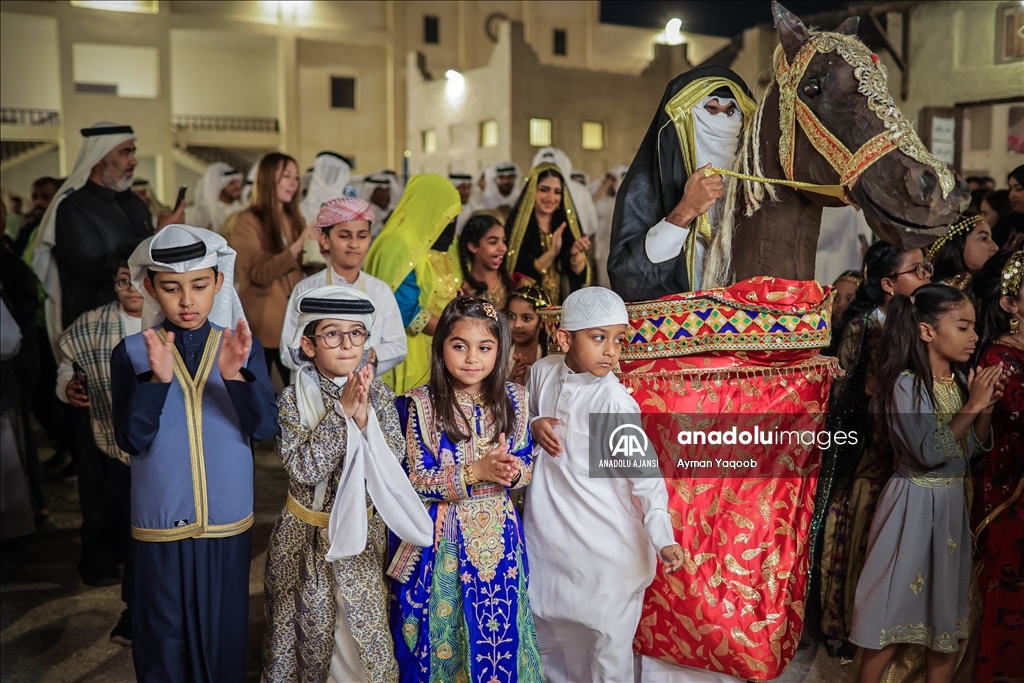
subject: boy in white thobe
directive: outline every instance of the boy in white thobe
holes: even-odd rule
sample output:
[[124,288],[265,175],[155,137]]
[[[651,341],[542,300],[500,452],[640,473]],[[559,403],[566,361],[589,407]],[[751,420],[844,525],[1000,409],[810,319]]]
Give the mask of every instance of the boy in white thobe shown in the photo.
[[674,539],[665,484],[658,473],[637,469],[632,477],[591,478],[589,468],[589,413],[629,414],[639,424],[639,407],[613,374],[627,330],[628,314],[620,297],[608,289],[590,286],[565,298],[558,341],[566,356],[552,355],[537,362],[532,369],[529,389],[532,432],[541,452],[535,452],[534,480],[527,490],[524,530],[531,569],[529,592],[544,672],[551,683],[590,681],[608,683],[633,683],[632,641],[640,618],[644,591],[653,579],[658,553],[671,572],[681,568],[684,553]]

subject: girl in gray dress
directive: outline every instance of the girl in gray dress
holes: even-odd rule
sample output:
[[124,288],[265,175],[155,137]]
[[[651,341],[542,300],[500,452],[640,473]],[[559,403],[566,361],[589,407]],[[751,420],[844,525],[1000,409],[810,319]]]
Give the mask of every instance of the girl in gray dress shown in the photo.
[[951,679],[961,639],[967,638],[969,589],[971,578],[971,537],[965,486],[968,459],[978,451],[989,449],[992,408],[1003,392],[1002,365],[962,373],[961,366],[970,359],[977,341],[974,307],[962,292],[945,284],[930,284],[917,289],[913,296],[896,295],[890,304],[881,348],[889,350],[881,361],[871,408],[880,424],[887,428],[896,456],[896,471],[882,490],[869,534],[867,557],[857,586],[851,640],[864,650],[859,682],[879,681],[899,642],[927,647],[927,681],[934,683]]

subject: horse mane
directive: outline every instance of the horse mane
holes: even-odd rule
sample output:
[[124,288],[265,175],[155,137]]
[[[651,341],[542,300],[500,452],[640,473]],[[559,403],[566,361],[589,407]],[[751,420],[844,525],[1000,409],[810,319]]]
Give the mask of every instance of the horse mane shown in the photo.
[[[773,202],[778,201],[776,190],[772,184],[734,179],[728,185],[724,205],[716,214],[721,217],[704,260],[702,287],[706,289],[731,285],[734,280],[731,264],[733,235],[741,217],[750,217],[763,206],[766,195]],[[760,156],[762,119],[766,102],[776,82],[775,76],[780,60],[785,57],[780,44],[774,51],[770,81],[755,112],[753,119],[745,128],[740,149],[732,170],[743,174],[764,177],[764,173]]]

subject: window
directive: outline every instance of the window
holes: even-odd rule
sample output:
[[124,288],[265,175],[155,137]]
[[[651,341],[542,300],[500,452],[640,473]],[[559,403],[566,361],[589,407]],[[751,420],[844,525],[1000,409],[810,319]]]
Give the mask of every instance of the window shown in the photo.
[[1024,9],[1019,2],[1003,3],[998,6],[998,20],[996,32],[996,63],[1006,63],[1021,60],[1024,56]]
[[112,94],[127,98],[157,98],[159,94],[159,50],[154,47],[74,43],[72,47],[73,75],[76,91]]
[[567,55],[567,43],[566,30],[562,29],[554,29],[553,34],[553,54],[556,55],[563,56]]
[[424,17],[424,43],[429,44],[439,44],[439,20],[438,16],[426,15]]
[[422,131],[422,151],[426,154],[434,154],[437,150],[437,137],[435,129]]
[[481,123],[480,128],[480,141],[479,146],[482,148],[489,148],[498,146],[498,122],[495,120],[489,120]]
[[582,147],[586,150],[600,150],[604,148],[604,143],[603,124],[599,122],[591,122],[585,121],[582,125]]
[[351,77],[347,77],[331,76],[331,108],[355,109],[355,78]]
[[530,145],[536,147],[543,147],[552,145],[552,123],[550,119],[536,118],[531,118],[530,122],[529,137]]

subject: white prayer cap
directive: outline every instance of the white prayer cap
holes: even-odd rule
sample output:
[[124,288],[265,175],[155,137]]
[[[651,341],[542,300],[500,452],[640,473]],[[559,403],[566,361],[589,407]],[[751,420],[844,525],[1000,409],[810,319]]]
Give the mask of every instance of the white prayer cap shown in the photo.
[[55,242],[57,209],[62,200],[84,186],[90,177],[93,167],[118,146],[127,141],[137,139],[131,126],[109,122],[99,122],[88,128],[80,130],[83,140],[72,169],[58,191],[43,217],[34,244],[32,266],[43,287],[47,297],[45,315],[51,343],[56,348],[55,343],[58,336],[63,330],[61,311],[61,297],[60,282],[56,260],[52,252]]
[[143,241],[136,249],[129,260],[132,281],[138,291],[142,293],[145,303],[142,323],[144,328],[160,324],[165,317],[157,301],[149,295],[143,284],[148,271],[182,273],[214,267],[225,277],[219,293],[215,297],[209,319],[211,323],[220,327],[232,328],[240,318],[245,318],[240,301],[233,285],[234,265],[236,253],[227,243],[223,237],[212,231],[187,225],[168,225],[155,235]]
[[562,306],[561,329],[573,331],[612,325],[629,324],[629,316],[624,302],[621,297],[610,289],[595,286],[583,288],[572,293],[565,299]]
[[301,342],[305,328],[311,322],[327,319],[338,319],[361,323],[367,331],[371,330],[375,320],[375,307],[371,298],[365,293],[355,287],[333,284],[310,289],[295,297],[291,304],[293,311],[298,314],[298,324],[289,348],[294,352],[301,348]]

